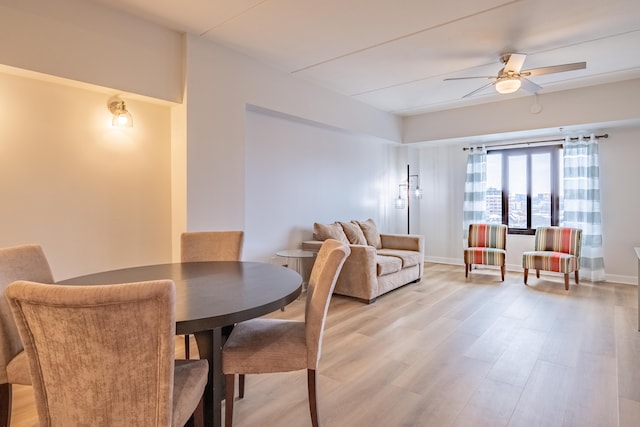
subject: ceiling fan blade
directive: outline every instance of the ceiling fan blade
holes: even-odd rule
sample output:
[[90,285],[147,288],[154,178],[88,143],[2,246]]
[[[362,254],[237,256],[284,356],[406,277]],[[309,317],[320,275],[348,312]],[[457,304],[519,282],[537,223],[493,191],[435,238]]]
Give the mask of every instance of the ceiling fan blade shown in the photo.
[[542,89],[542,87],[531,81],[526,78],[520,77],[521,83],[521,88],[527,91],[532,93],[536,93]]
[[451,78],[447,78],[443,79],[443,81],[454,80],[461,80],[472,79],[485,78],[494,79],[497,77],[493,76],[474,76],[472,77],[467,77]]
[[506,63],[504,67],[504,73],[511,71],[515,74],[518,74],[522,68],[527,55],[526,54],[510,53]]
[[479,88],[463,96],[462,98],[466,98],[471,96],[491,86],[495,85],[496,82],[494,81]]
[[558,65],[554,66],[543,67],[526,70],[520,73],[522,76],[531,77],[549,74],[570,71],[575,70],[586,69],[586,62],[577,62],[579,63],[574,63]]

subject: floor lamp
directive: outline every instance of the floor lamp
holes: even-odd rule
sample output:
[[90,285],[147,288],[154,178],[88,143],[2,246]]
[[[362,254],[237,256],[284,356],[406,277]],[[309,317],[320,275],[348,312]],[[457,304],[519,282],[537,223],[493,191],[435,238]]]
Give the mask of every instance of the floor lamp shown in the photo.
[[[422,196],[422,191],[419,184],[419,174],[410,175],[410,166],[407,164],[407,177],[405,182],[399,184],[399,190],[395,205],[397,209],[402,209],[407,208],[407,234],[410,234],[410,203],[412,188],[414,188],[415,199],[420,199]],[[414,178],[413,182],[412,186],[412,178]]]

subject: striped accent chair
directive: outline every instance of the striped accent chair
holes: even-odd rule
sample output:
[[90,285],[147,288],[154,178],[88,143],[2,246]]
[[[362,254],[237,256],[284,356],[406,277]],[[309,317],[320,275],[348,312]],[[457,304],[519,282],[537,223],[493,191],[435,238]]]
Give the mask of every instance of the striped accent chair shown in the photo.
[[464,251],[465,273],[465,277],[468,277],[469,270],[476,264],[500,266],[501,271],[502,281],[504,281],[505,271],[507,226],[502,224],[470,224],[468,235],[468,246]]
[[536,277],[540,278],[540,270],[558,272],[564,274],[565,289],[569,291],[569,274],[575,272],[575,283],[579,284],[579,262],[581,247],[582,229],[563,227],[541,227],[536,229],[535,240],[535,251],[523,252],[524,283],[527,284],[528,274],[528,269],[536,269]]

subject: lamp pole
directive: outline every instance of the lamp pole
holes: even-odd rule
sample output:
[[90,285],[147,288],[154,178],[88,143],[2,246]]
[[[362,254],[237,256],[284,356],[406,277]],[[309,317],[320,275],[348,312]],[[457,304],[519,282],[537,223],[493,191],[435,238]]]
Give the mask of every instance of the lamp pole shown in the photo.
[[407,234],[410,234],[410,167],[408,163],[407,166]]

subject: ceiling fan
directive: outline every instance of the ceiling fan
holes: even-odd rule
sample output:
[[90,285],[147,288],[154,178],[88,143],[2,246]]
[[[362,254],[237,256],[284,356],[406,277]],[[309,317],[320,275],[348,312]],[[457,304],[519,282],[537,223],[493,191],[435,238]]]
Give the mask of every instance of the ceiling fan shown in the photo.
[[533,93],[538,92],[542,87],[531,81],[526,77],[532,77],[549,74],[582,69],[586,69],[586,62],[573,63],[522,70],[523,65],[527,55],[518,53],[509,53],[501,55],[501,62],[505,64],[503,68],[498,72],[497,76],[480,76],[470,77],[448,78],[443,80],[460,80],[482,78],[494,79],[494,81],[483,86],[463,96],[463,98],[469,97],[477,93],[490,86],[495,86],[497,92],[504,94],[512,93],[521,88]]

